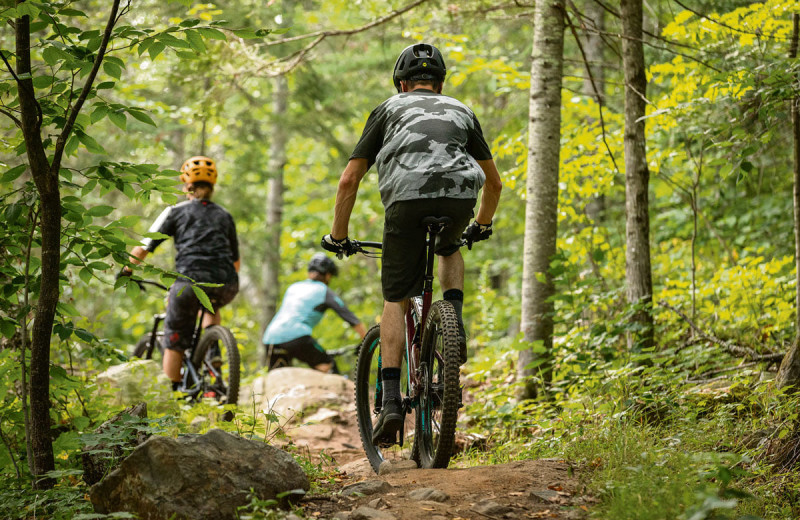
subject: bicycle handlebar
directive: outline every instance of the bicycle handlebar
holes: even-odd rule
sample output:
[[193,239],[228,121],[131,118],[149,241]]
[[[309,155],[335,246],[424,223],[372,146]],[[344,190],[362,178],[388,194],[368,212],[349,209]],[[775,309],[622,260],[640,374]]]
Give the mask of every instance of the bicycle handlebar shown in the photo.
[[141,287],[143,285],[151,285],[159,288],[168,292],[169,288],[158,282],[147,280],[133,280],[138,283],[142,289],[145,287]]

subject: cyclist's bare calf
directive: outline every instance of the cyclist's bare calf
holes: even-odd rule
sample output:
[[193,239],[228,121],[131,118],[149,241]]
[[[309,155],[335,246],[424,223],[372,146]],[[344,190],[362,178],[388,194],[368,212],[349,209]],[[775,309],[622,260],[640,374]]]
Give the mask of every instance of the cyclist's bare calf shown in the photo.
[[438,274],[442,292],[445,292],[451,289],[463,290],[465,266],[460,250],[449,256],[443,256],[439,257]]
[[382,364],[384,368],[400,368],[405,342],[405,315],[408,303],[408,299],[400,302],[393,302],[385,301],[380,330],[381,336],[381,350]]

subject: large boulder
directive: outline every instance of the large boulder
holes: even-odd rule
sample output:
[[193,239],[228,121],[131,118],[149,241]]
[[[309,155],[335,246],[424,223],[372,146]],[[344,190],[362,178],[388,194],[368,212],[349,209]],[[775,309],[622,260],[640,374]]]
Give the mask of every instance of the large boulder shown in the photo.
[[270,411],[287,419],[324,407],[341,409],[352,405],[354,398],[354,387],[353,382],[340,375],[322,373],[312,369],[296,367],[285,367],[271,370],[255,379],[250,386],[242,389],[239,404],[246,409],[251,409],[254,402],[257,410]]
[[112,366],[96,376],[96,381],[101,393],[106,395],[110,399],[109,406],[129,406],[141,402],[148,402],[151,409],[164,408],[158,405],[172,404],[170,379],[163,373],[160,364],[152,360],[138,359]]
[[91,488],[90,497],[97,513],[106,514],[119,511],[135,512],[141,520],[166,520],[170,518],[200,520],[232,520],[237,518],[237,508],[250,502],[249,497],[252,488],[254,496],[262,500],[277,499],[279,494],[298,489],[309,490],[309,482],[302,469],[288,453],[263,443],[244,439],[219,430],[212,430],[204,435],[191,435],[175,439],[164,437],[152,437],[125,459],[119,468]]
[[141,430],[131,426],[147,417],[147,403],[139,403],[124,410],[105,422],[94,431],[93,435],[87,436],[88,440],[82,450],[81,457],[84,470],[83,479],[87,484],[92,485],[98,482],[108,473],[117,467],[124,458],[125,454],[144,442],[150,436]]

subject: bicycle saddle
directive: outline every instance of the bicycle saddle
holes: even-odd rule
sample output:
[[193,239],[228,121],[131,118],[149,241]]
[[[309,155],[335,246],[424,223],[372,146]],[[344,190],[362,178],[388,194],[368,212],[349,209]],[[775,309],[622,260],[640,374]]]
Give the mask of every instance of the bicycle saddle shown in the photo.
[[453,222],[451,218],[446,216],[442,217],[430,216],[428,217],[424,217],[421,222],[421,226],[428,228],[428,229],[435,228],[440,231],[452,225]]

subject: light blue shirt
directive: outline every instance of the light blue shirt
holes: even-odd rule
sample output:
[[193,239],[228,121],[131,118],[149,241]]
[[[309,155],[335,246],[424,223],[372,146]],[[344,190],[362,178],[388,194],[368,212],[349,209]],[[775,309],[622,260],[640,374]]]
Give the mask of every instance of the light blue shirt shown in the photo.
[[304,336],[311,336],[313,328],[319,323],[326,309],[331,308],[345,321],[354,326],[360,322],[356,316],[349,310],[341,299],[321,281],[308,279],[293,284],[286,290],[279,310],[266,329],[262,341],[265,345],[285,343]]

